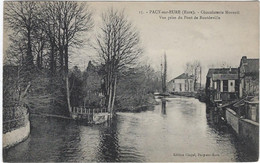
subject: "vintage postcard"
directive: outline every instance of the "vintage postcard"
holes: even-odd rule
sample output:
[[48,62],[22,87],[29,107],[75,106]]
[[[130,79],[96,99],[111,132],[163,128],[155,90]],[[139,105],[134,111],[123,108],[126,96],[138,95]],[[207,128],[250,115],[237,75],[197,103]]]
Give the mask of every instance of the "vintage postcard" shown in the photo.
[[4,162],[251,162],[258,161],[259,153],[259,2],[169,2],[121,1],[113,2],[73,1],[5,1],[3,15],[3,89],[2,110],[3,116],[2,147],[3,153],[2,158]]

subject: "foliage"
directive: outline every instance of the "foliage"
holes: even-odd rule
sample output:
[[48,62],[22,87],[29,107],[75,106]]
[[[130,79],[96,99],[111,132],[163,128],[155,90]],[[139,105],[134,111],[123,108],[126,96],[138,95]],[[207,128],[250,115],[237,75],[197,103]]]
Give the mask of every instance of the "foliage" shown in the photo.
[[152,94],[153,94],[155,90],[161,88],[161,82],[160,75],[153,70],[149,65],[144,65],[129,70],[129,71],[125,73],[125,75],[120,78],[119,79],[120,83],[119,81],[117,92],[116,105],[118,109],[130,108],[134,108],[140,106],[146,105],[150,105],[154,103]]
[[83,85],[82,74],[80,70],[79,70],[77,66],[74,66],[72,70],[72,71],[69,76],[70,89],[71,99],[70,97],[71,105],[74,106],[78,106],[76,107],[82,106],[83,102],[83,90],[82,92]]
[[105,104],[103,102],[102,89],[101,90],[102,83],[102,77],[100,73],[100,67],[93,65],[91,61],[90,61],[86,70],[83,74],[83,82],[84,100],[84,106],[91,107],[101,107]]

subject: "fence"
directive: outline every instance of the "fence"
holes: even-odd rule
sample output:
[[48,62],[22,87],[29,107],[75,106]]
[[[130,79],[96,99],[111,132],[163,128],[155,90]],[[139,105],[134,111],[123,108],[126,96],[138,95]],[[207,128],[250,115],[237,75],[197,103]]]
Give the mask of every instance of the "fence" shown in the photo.
[[16,106],[12,107],[3,107],[3,132],[4,134],[11,131],[19,128],[24,126],[28,123],[29,119],[29,116],[27,108],[20,106]]
[[82,107],[72,107],[72,113],[79,114],[92,114],[90,115],[97,113],[102,113],[107,112],[109,111],[105,108],[93,108],[93,109]]
[[[74,119],[80,120],[84,120],[89,123],[93,123],[97,124],[105,122],[108,118],[108,110],[105,108],[95,108],[77,107],[72,107],[71,116]],[[102,114],[103,113],[105,114]]]

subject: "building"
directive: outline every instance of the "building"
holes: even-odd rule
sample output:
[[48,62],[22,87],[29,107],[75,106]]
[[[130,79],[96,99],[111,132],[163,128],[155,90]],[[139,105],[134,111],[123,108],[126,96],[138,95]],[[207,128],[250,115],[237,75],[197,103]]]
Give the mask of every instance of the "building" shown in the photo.
[[241,100],[235,104],[234,104],[232,109],[236,111],[238,115],[244,118],[257,122],[259,121],[259,59],[249,59],[245,56],[244,55],[241,59],[240,64],[238,68],[239,80],[240,81],[239,86],[239,98],[241,98]]
[[194,79],[192,75],[188,75],[187,73],[184,73],[182,74],[168,82],[168,91],[171,92],[194,92]]
[[207,74],[206,87],[206,93],[207,97],[211,98],[211,100],[218,101],[228,101],[233,100],[238,98],[239,86],[238,68],[214,68],[209,70]]
[[247,96],[258,96],[259,92],[259,59],[247,59],[246,55],[241,58],[240,64],[238,69],[239,73],[240,84],[239,87],[239,97],[241,98]]

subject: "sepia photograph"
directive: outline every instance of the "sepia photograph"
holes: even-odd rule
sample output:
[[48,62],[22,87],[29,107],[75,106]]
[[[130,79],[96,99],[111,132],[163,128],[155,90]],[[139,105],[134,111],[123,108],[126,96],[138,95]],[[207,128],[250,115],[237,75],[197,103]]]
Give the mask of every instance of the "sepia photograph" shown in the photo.
[[3,1],[2,67],[2,162],[9,162],[257,162],[259,158],[259,5],[257,1],[238,2],[218,1],[219,2],[139,1]]

